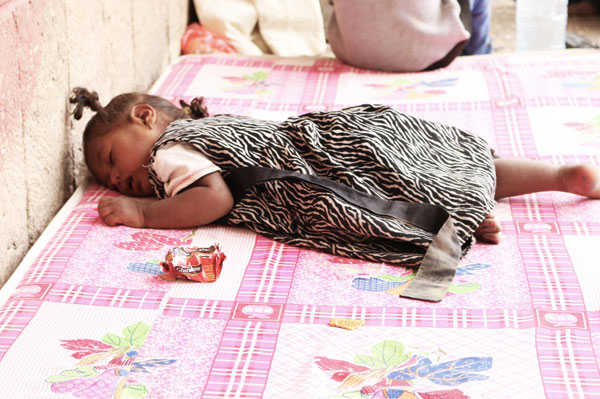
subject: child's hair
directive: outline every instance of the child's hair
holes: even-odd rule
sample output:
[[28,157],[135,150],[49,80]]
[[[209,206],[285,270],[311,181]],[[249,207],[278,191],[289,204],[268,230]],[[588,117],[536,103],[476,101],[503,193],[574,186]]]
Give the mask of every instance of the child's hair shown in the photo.
[[125,120],[131,107],[140,104],[148,104],[172,120],[183,118],[199,119],[208,116],[207,108],[203,105],[204,97],[194,98],[189,105],[181,99],[180,104],[183,108],[179,108],[169,101],[163,98],[158,96],[135,92],[127,93],[116,96],[104,107],[100,104],[98,94],[94,91],[89,91],[85,88],[79,87],[75,87],[69,100],[72,104],[76,104],[75,108],[73,112],[73,117],[78,121],[82,116],[83,110],[86,106],[97,113],[88,121],[83,134],[83,139],[84,145],[91,137],[98,137],[104,134]]

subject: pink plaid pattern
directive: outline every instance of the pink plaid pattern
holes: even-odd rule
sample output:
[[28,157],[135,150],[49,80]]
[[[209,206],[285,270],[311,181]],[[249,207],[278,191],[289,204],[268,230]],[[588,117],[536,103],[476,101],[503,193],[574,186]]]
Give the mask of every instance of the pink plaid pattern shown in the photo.
[[187,87],[190,85],[194,78],[200,71],[203,68],[204,62],[191,62],[184,59],[183,61],[178,63],[174,66],[172,68],[166,79],[162,81],[159,87],[155,88],[155,93],[164,97],[173,102],[177,103],[179,99],[186,99],[184,95]]
[[75,210],[69,215],[58,231],[51,239],[44,249],[30,267],[21,284],[34,283],[52,283],[58,280],[73,253],[79,246],[98,219],[98,215],[96,210],[96,206],[98,199],[110,191],[96,183],[92,183],[86,191]]
[[[515,223],[516,231],[520,234],[534,234],[555,235],[559,235],[561,231],[559,226],[557,222],[552,220],[534,220],[536,221],[523,220],[526,219],[522,216],[516,218],[520,220]],[[521,211],[521,215],[526,214],[527,210],[523,212],[523,208],[519,209],[514,213]],[[527,204],[524,208],[528,208]],[[537,211],[540,208],[536,207]]]
[[339,64],[333,61],[321,61],[315,63],[308,75],[306,79],[305,87],[302,100],[306,111],[310,111],[310,108],[305,108],[318,104],[320,107],[325,106],[327,110],[334,103],[339,79],[339,74],[335,73],[339,68]]
[[[486,111],[490,109],[489,103],[474,101],[469,102],[443,103],[399,103],[390,105],[400,112],[422,116],[426,119],[428,119],[427,114],[435,112],[441,112],[445,113],[456,112],[468,112],[476,110],[484,110]],[[355,104],[348,103],[343,106],[350,106]]]
[[97,219],[97,214],[91,214],[87,212],[74,212],[56,234],[43,252],[39,255],[37,260],[33,264],[21,283],[43,283],[56,281],[60,276],[70,257],[77,248]]
[[175,317],[202,318],[228,320],[230,319],[234,303],[229,301],[202,300],[186,298],[166,298],[166,302],[163,309],[163,315]]
[[519,247],[521,252],[526,273],[529,283],[532,302],[535,308],[558,310],[577,310],[584,311],[585,307],[577,278],[573,270],[571,262],[561,237],[555,238],[549,235],[519,236]]
[[528,116],[524,108],[510,102],[502,101],[496,103],[496,108],[493,112],[494,124],[497,134],[497,151],[501,156],[532,157],[537,155],[536,147],[530,129]]
[[575,235],[592,236],[596,236],[600,235],[600,222],[571,222],[567,221],[565,222],[559,222],[560,230],[563,235]]
[[555,221],[556,217],[551,195],[550,193],[537,193],[516,197],[510,198],[512,216],[515,221]]
[[54,285],[47,297],[47,301],[54,302],[98,306],[125,308],[148,309],[158,309],[166,292],[158,291],[134,290],[118,288],[85,286],[81,285],[59,283]]
[[[590,329],[595,332],[600,332],[600,311],[596,311],[592,312],[587,312],[588,322],[589,320]],[[600,358],[599,356],[599,360],[600,362]]]
[[389,308],[340,307],[287,304],[285,310],[283,322],[288,323],[317,324],[328,324],[331,318],[339,318],[363,320],[366,326],[375,326],[449,328],[476,328],[495,329],[506,328],[523,329],[535,327],[534,315],[529,311],[522,311],[503,309],[494,309],[490,310],[476,309],[414,308],[403,308],[399,307]]
[[41,303],[40,301],[26,300],[21,301],[14,301],[8,303],[0,309],[0,362],[7,351],[17,339],[23,330],[35,315]]
[[[77,207],[78,210],[89,210],[91,215],[96,211],[97,204],[100,198],[104,196],[111,195],[116,195],[116,193],[101,185],[97,181],[91,182],[80,201]],[[97,216],[97,214],[94,215]]]
[[201,397],[206,399],[219,398],[261,398],[269,372],[271,360],[276,348],[277,336],[280,324],[268,322],[250,322],[230,321],[223,334],[220,346],[203,393]]
[[552,330],[538,329],[536,336],[537,349],[541,373],[544,382],[547,398],[600,398],[600,392],[598,388],[600,380],[596,356],[592,348],[589,331],[572,329],[558,330]]
[[[21,282],[17,291],[0,310],[0,360],[34,316],[41,305],[44,297],[52,286],[52,282],[56,281],[66,266],[72,254],[79,246],[97,219],[97,213],[85,208],[92,203],[97,202],[98,194],[107,190],[95,184],[91,184],[84,194],[77,207],[68,217],[37,258],[31,265]],[[30,297],[35,299],[26,299]]]
[[[500,60],[489,60],[487,61],[480,61],[478,65],[478,69],[484,71],[484,77],[489,95],[491,99],[503,99],[506,101],[514,103],[520,99],[515,94],[515,85],[512,81],[511,76],[507,73],[507,69]],[[458,64],[454,63],[449,66],[452,68],[456,68]]]
[[252,258],[249,263],[241,285],[237,295],[236,301],[241,302],[258,302],[285,303],[287,298],[292,281],[295,268],[300,250],[298,248],[278,243],[264,237],[258,236]]
[[539,159],[544,161],[562,165],[567,164],[583,163],[587,163],[600,164],[600,156],[588,155],[555,155],[551,156],[547,156],[539,157]]
[[500,224],[502,229],[503,234],[512,235],[516,234],[517,230],[517,226],[512,222],[499,221]]

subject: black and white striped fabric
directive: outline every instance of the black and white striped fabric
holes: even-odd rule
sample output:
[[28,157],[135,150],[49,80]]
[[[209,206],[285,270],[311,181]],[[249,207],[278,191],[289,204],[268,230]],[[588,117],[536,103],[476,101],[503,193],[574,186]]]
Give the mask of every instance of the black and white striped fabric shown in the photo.
[[[153,147],[150,165],[157,150],[169,142],[185,142],[191,144],[220,168],[225,179],[233,169],[251,166],[280,169],[326,178],[377,198],[439,205],[452,216],[463,254],[471,246],[473,232],[494,206],[495,174],[490,149],[483,139],[453,127],[430,122],[401,113],[382,105],[361,105],[337,111],[309,113],[280,122],[264,121],[241,116],[219,115],[197,120],[182,119],[172,122]],[[398,219],[375,214],[342,199],[331,191],[302,180],[282,179],[262,182],[251,187],[236,204],[226,218],[227,223],[244,226],[258,233],[289,244],[367,260],[418,267],[435,234]],[[165,198],[163,185],[150,166],[150,177],[158,198]]]

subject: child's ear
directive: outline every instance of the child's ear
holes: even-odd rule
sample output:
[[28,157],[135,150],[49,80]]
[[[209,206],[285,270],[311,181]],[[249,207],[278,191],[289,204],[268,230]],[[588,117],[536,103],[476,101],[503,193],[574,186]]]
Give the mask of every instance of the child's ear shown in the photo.
[[151,128],[155,125],[157,116],[157,112],[153,107],[148,104],[138,104],[133,106],[130,112],[130,118],[132,122],[136,123],[140,123],[145,126]]

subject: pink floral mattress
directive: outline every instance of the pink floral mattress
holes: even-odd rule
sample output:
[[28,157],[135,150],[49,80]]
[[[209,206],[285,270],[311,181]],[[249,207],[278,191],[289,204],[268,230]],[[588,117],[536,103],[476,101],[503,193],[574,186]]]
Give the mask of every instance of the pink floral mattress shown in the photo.
[[[560,193],[527,195],[499,202],[495,212],[505,232],[502,245],[476,244],[463,260],[449,293],[439,304],[398,298],[397,290],[413,277],[412,270],[333,256],[280,244],[240,228],[211,226],[190,230],[145,230],[104,226],[95,209],[99,197],[116,194],[94,183],[77,191],[0,293],[0,398],[409,398],[600,398],[600,202]],[[226,55],[191,56],[179,58],[154,85],[153,91],[175,101],[205,95],[211,113],[227,112],[278,120],[307,111],[335,109],[361,103],[386,103],[404,112],[468,129],[486,138],[501,156],[535,157],[557,163],[600,162],[600,52],[568,51],[554,54],[485,56],[459,59],[446,69],[428,73],[388,74],[353,69],[330,59],[249,58]],[[172,246],[204,244],[218,242],[227,257],[220,277],[214,284],[161,280],[159,263]],[[355,331],[328,325],[332,317],[364,321]]]

